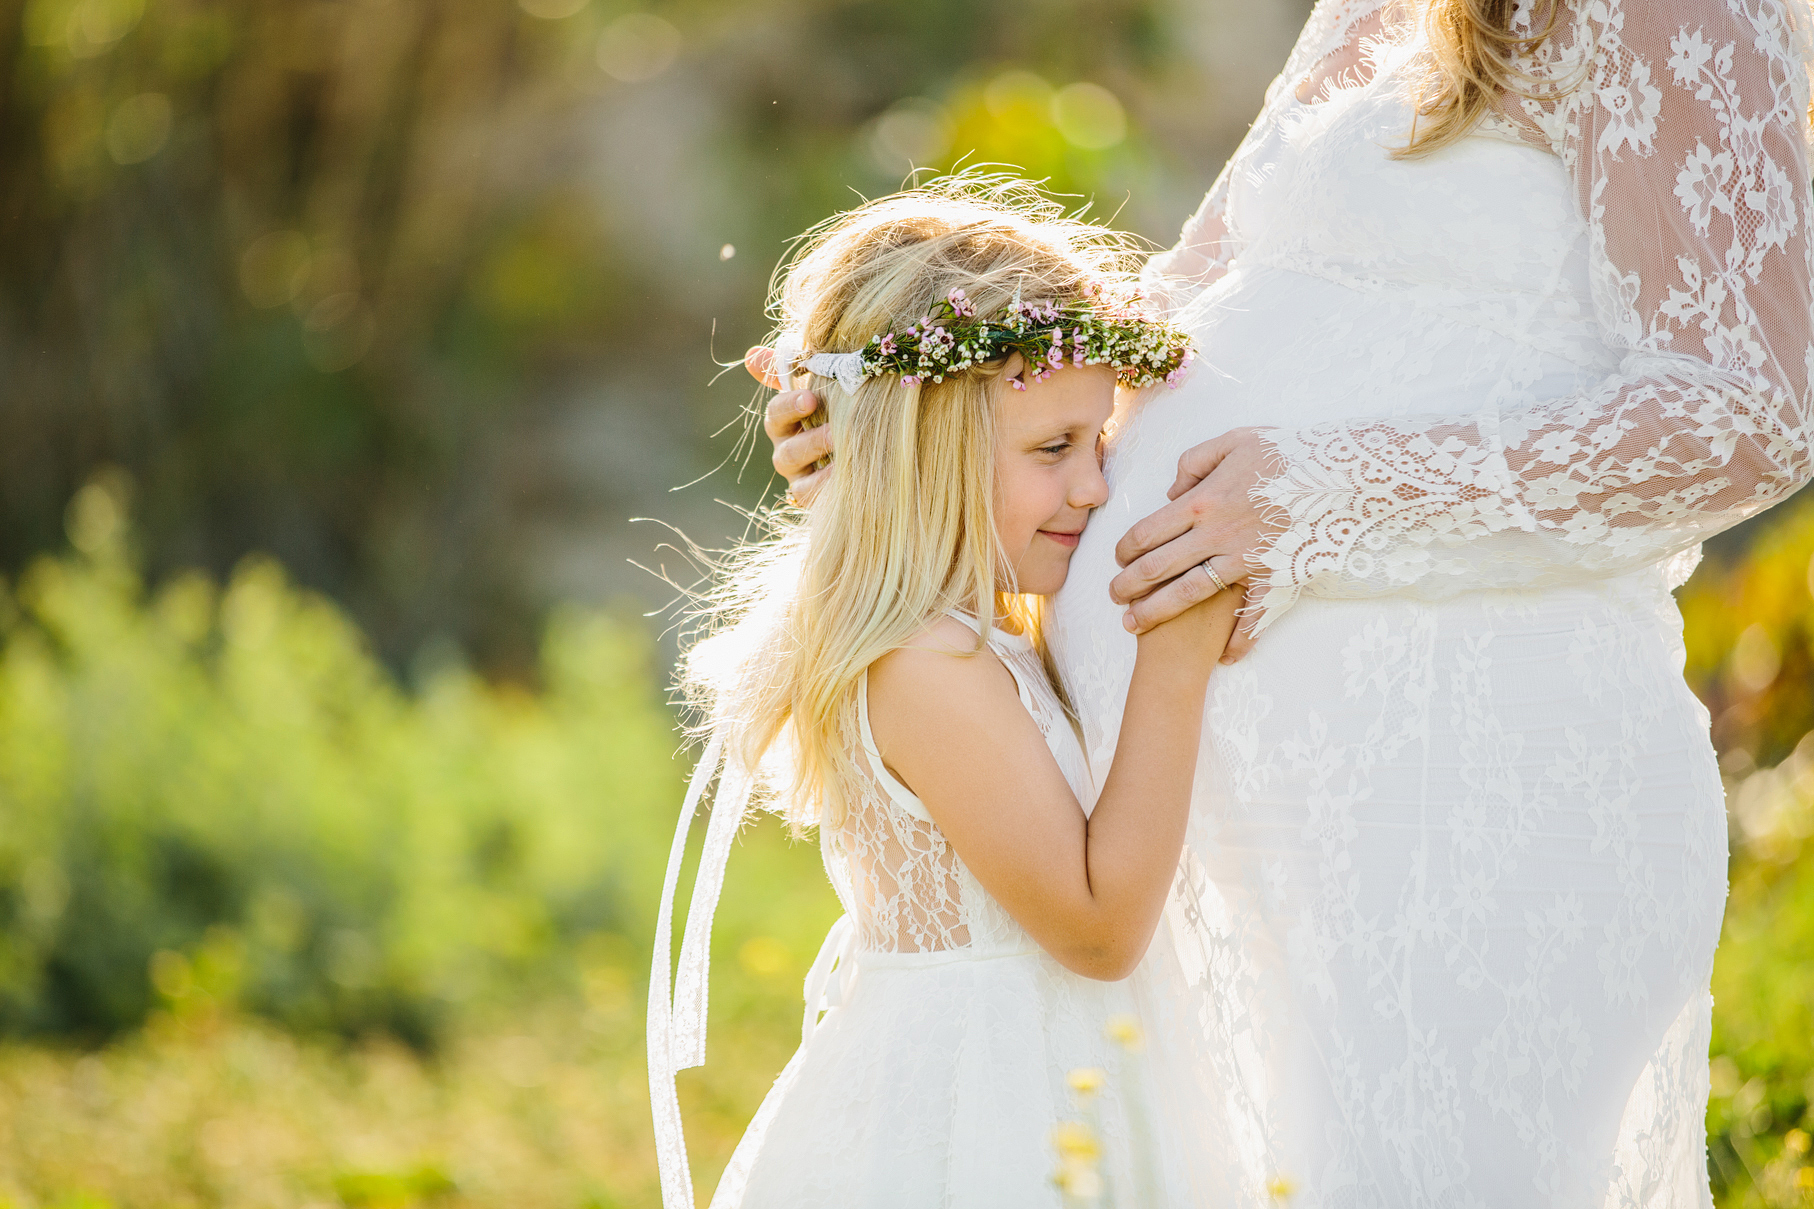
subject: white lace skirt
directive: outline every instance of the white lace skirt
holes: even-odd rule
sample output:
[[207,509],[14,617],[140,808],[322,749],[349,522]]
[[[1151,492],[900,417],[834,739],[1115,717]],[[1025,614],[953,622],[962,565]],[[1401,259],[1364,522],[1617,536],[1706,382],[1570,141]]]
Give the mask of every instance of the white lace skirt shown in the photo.
[[1705,1157],[1711,967],[1725,896],[1726,839],[1722,793],[1703,709],[1681,681],[1680,619],[1658,573],[1576,589],[1480,594],[1442,602],[1300,600],[1241,663],[1214,673],[1187,860],[1196,902],[1189,975],[1205,1031],[1205,1080],[1225,1090],[1246,1204],[1262,1204],[1265,1183],[1282,1175],[1298,1189],[1291,1209],[1541,1207],[1695,1209],[1709,1205]]
[[778,1078],[732,1158],[713,1199],[712,1209],[1059,1209],[1053,1129],[1061,1121],[1084,1119],[1065,1080],[1074,1068],[1098,1067],[1108,1074],[1107,1085],[1089,1112],[1104,1146],[1102,1173],[1118,1203],[1133,1204],[1131,1189],[1150,1188],[1151,1204],[1181,1207],[1195,1202],[1181,1189],[1175,1147],[1157,1134],[1171,1117],[1155,1102],[1150,1047],[1131,1053],[1104,1032],[1110,1019],[1138,1011],[1140,977],[1113,984],[1073,975],[1040,951],[984,958],[959,954],[863,954],[843,1005],[830,1010]]

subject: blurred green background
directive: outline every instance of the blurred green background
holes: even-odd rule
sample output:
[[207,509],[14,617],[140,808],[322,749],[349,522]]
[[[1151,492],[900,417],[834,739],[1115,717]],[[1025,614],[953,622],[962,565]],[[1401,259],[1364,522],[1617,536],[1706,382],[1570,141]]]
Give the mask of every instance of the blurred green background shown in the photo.
[[[461,1205],[603,1209],[657,1204],[641,1047],[641,1006],[660,867],[687,763],[665,698],[676,590],[693,572],[664,523],[708,547],[722,544],[774,486],[745,423],[749,381],[718,369],[765,333],[764,290],[790,235],[921,167],[1008,163],[1158,243],[1168,242],[1238,138],[1307,11],[1301,0],[924,0],[677,0],[0,0],[0,1048],[0,1209]],[[1814,1084],[1814,497],[1722,537],[1684,594],[1692,682],[1711,710],[1732,801],[1733,893],[1718,971],[1711,1162],[1723,1206],[1814,1202],[1807,1127]],[[712,1062],[681,1079],[698,1179],[707,1188],[797,1036],[799,981],[835,908],[810,848],[761,825],[734,859],[715,943]]]

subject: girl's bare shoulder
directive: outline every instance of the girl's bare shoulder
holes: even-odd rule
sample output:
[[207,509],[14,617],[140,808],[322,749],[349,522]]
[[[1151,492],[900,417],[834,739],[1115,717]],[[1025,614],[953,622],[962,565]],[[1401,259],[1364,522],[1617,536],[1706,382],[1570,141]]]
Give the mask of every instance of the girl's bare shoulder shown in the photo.
[[940,617],[900,647],[879,658],[869,669],[869,709],[873,725],[884,729],[890,721],[911,721],[934,710],[964,717],[1002,707],[1019,708],[1017,691],[1011,675],[996,655],[969,626],[953,617]]

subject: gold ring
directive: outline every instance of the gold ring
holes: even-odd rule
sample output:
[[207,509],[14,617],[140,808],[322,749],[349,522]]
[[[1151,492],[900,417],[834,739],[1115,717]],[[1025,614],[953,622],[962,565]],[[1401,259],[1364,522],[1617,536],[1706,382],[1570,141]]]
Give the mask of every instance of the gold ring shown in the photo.
[[1205,559],[1199,565],[1208,574],[1218,593],[1229,590],[1229,586],[1214,569],[1210,559]]

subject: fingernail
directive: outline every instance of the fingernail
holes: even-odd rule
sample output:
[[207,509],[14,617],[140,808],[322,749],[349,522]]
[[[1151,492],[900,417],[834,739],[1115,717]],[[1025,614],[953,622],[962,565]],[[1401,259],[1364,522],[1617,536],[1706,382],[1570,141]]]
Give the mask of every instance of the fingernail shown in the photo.
[[1220,657],[1219,664],[1226,666],[1232,666],[1236,661],[1233,657],[1227,656]]
[[1123,615],[1122,621],[1124,628],[1130,632],[1137,632],[1137,621],[1132,613],[1128,612]]
[[799,401],[796,406],[797,410],[800,414],[809,414],[816,409],[816,405],[813,399],[809,397]]

